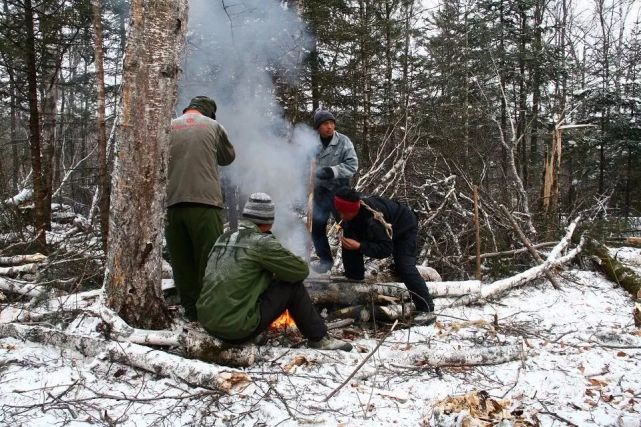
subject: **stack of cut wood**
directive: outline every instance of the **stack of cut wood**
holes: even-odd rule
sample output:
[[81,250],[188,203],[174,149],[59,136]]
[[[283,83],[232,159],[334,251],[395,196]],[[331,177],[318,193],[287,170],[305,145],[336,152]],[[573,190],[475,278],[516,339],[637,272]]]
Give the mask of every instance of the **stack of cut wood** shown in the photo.
[[[322,276],[308,278],[304,283],[315,305],[326,309],[328,320],[351,318],[363,322],[373,320],[392,321],[396,320],[410,322],[415,311],[415,307],[411,300],[409,292],[403,283],[398,281],[381,282],[374,278],[370,278],[363,281],[354,281],[338,276]],[[428,289],[432,298],[455,298],[480,292],[481,282],[476,279],[466,281],[449,281],[427,282]]]

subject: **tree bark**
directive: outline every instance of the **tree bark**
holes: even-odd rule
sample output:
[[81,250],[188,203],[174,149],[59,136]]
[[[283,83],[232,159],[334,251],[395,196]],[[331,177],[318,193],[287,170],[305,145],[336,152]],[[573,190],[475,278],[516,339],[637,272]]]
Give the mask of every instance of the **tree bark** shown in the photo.
[[101,6],[101,0],[91,0],[94,32],[94,48],[96,60],[97,109],[97,126],[98,158],[98,186],[101,235],[102,240],[103,250],[107,253],[107,242],[109,230],[110,181],[108,180],[107,165],[107,143],[105,109],[104,57],[103,46],[102,15]]
[[609,252],[606,246],[592,238],[586,238],[585,254],[594,257],[598,260],[597,264],[599,269],[612,281],[618,284],[631,294],[636,298],[641,298],[641,277],[631,269],[625,266],[617,260],[610,256]]
[[36,56],[34,11],[31,0],[24,0],[24,20],[26,32],[26,44],[24,52],[27,69],[28,102],[29,106],[29,123],[30,147],[34,196],[34,222],[36,237],[35,242],[39,250],[46,251],[46,238],[45,199],[44,188],[42,178],[41,149],[41,141],[40,118],[38,106],[38,89]]
[[185,333],[166,330],[146,330],[133,328],[128,325],[111,310],[104,306],[100,306],[99,315],[105,323],[109,325],[110,337],[122,342],[144,345],[167,346],[180,347],[188,357],[198,359],[206,362],[229,366],[251,366],[256,358],[257,350],[254,345],[230,345],[208,334],[200,326],[198,331],[188,327]]
[[522,345],[509,345],[505,346],[471,348],[455,351],[434,351],[430,350],[424,353],[419,353],[412,358],[415,365],[428,367],[461,366],[496,365],[524,358],[524,350]]
[[131,29],[124,61],[122,112],[118,127],[118,147],[114,173],[106,274],[105,278],[106,304],[113,309],[130,325],[147,329],[161,329],[168,324],[169,314],[161,292],[161,256],[163,236],[163,219],[170,122],[176,99],[177,82],[187,26],[187,0],[134,0],[131,4]]
[[[392,299],[399,301],[404,300],[410,302],[409,294],[404,284],[400,282],[378,283],[355,282],[344,279],[339,279],[331,278],[309,278],[304,282],[312,301],[316,304],[339,304],[348,306],[365,305],[375,302],[382,296],[387,300]],[[482,282],[474,280],[455,282],[425,282],[432,297],[456,297],[480,292]]]
[[56,124],[57,120],[58,88],[58,79],[59,81],[58,67],[54,67],[53,74],[49,75],[47,79],[48,83],[43,102],[42,115],[43,122],[42,131],[42,182],[44,202],[43,206],[44,210],[45,227],[49,232],[51,229],[51,210],[54,176],[54,160],[56,148],[57,131]]

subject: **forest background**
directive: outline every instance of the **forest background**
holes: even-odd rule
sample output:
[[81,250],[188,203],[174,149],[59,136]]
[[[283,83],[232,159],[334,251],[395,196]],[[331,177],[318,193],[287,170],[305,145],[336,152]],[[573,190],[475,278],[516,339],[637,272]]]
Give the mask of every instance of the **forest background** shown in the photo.
[[[193,95],[208,94],[219,101],[220,119],[238,143],[261,138],[263,129],[276,128],[272,137],[292,143],[298,124],[310,124],[312,112],[320,107],[332,110],[338,118],[338,130],[353,139],[362,165],[355,181],[361,190],[398,198],[411,204],[422,214],[421,260],[435,267],[447,278],[468,278],[474,271],[467,257],[474,254],[473,189],[478,185],[481,204],[481,246],[487,251],[514,248],[512,225],[500,214],[499,204],[506,205],[534,241],[551,240],[574,213],[590,210],[593,219],[608,220],[607,236],[634,231],[635,225],[627,220],[640,215],[641,137],[636,118],[639,104],[640,32],[637,2],[628,0],[578,2],[569,0],[492,0],[432,2],[405,0],[276,1],[263,9],[254,1],[192,2],[184,65],[176,111]],[[32,236],[28,244],[46,251],[45,231],[51,228],[52,207],[64,204],[93,223],[107,245],[110,190],[114,159],[118,153],[117,119],[122,107],[123,56],[127,41],[129,1],[3,0],[0,18],[0,200],[4,200],[0,224],[0,234],[20,233]],[[257,131],[244,139],[230,117],[243,109],[244,94],[241,90],[222,91],[221,84],[228,88],[250,87],[270,95],[242,116],[242,124],[254,123]],[[262,57],[250,48],[251,60],[245,58],[244,34],[267,34],[274,50]],[[227,188],[229,219],[233,222],[244,191],[233,182]],[[34,198],[33,210],[16,209],[21,195]],[[214,37],[207,37],[207,20],[224,23]],[[285,13],[290,21],[279,28],[270,24]],[[241,162],[240,176],[253,167]],[[246,69],[257,68],[260,78]],[[12,251],[27,252],[23,246]]]

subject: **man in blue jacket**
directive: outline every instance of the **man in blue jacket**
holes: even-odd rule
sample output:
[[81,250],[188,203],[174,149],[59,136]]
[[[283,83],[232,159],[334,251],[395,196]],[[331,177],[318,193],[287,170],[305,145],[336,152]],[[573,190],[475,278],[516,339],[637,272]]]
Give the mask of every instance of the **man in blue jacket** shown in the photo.
[[336,131],[336,119],[330,111],[318,109],[314,115],[314,127],[319,135],[319,145],[316,160],[316,172],[313,195],[312,240],[319,259],[317,263],[312,264],[312,269],[319,273],[324,273],[330,270],[333,264],[333,259],[328,241],[326,228],[330,214],[336,216],[333,205],[333,199],[336,192],[339,188],[349,185],[351,178],[358,169],[358,161],[353,144],[347,136]]

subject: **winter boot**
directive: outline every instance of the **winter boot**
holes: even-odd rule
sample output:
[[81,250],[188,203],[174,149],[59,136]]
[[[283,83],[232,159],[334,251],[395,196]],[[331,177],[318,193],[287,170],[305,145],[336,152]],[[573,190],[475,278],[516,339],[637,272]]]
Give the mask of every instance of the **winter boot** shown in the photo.
[[330,272],[331,268],[332,268],[333,264],[331,261],[323,260],[319,260],[311,263],[310,264],[311,269],[315,272],[319,274],[324,274]]
[[341,350],[349,352],[353,348],[351,344],[347,342],[337,339],[333,338],[328,335],[318,341],[309,341],[308,344],[310,348],[322,350]]
[[421,326],[427,326],[435,323],[437,315],[432,311],[417,311],[413,319],[413,324]]
[[257,346],[263,346],[267,343],[269,338],[266,331],[264,331],[259,334],[251,340],[252,343]]

